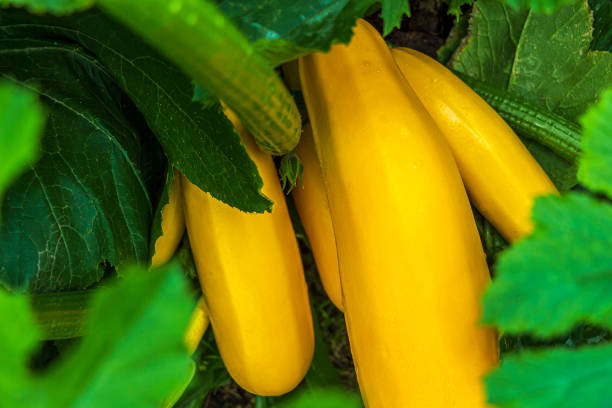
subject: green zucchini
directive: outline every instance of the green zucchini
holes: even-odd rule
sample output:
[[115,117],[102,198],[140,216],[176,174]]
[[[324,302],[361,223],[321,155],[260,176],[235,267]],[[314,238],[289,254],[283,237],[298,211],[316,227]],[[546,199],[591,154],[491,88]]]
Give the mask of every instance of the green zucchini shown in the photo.
[[228,105],[254,137],[261,149],[271,154],[280,155],[288,153],[296,147],[301,133],[301,120],[296,104],[279,77],[265,59],[258,55],[248,40],[210,0],[98,0],[97,4],[111,15],[139,34],[179,66],[182,70]]
[[579,125],[510,93],[482,82],[472,77],[457,71],[452,71],[477,93],[492,107],[497,111],[500,115],[516,132],[549,148],[554,152],[571,163],[576,163],[580,155],[580,137],[581,131]]

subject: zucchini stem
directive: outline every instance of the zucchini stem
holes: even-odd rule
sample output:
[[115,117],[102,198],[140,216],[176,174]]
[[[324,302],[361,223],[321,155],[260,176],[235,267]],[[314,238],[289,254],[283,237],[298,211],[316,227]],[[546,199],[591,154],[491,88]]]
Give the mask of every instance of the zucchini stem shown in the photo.
[[175,63],[188,75],[222,100],[235,112],[241,121],[254,137],[261,149],[271,154],[280,155],[290,152],[297,145],[301,132],[301,119],[295,102],[279,77],[265,59],[258,54],[243,33],[209,0],[140,0],[136,1],[116,0],[100,0],[96,3],[107,12],[137,33]]

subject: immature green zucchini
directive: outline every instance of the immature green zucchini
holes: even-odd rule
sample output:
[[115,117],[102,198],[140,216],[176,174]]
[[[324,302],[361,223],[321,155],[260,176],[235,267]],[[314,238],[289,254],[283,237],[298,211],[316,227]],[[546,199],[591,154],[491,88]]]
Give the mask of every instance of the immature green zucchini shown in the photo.
[[270,65],[256,53],[247,39],[210,0],[183,0],[177,1],[155,0],[100,0],[96,3],[110,14],[138,33],[168,57],[196,81],[225,102],[237,115],[253,136],[261,149],[271,154],[282,155],[294,149],[299,140],[301,129],[301,119],[294,100]]
[[459,77],[492,107],[496,110],[501,117],[517,132],[547,147],[560,156],[572,163],[576,162],[580,155],[580,137],[581,131],[579,125],[514,95],[498,88],[491,86],[468,75],[458,72],[452,71]]

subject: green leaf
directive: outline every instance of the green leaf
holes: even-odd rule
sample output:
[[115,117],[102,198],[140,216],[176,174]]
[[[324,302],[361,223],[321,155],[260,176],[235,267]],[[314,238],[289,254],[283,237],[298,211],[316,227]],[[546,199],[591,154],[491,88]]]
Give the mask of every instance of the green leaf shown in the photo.
[[33,13],[51,13],[59,15],[64,14],[68,14],[74,12],[83,10],[91,6],[94,2],[94,0],[0,0],[0,7],[16,6],[17,7],[24,7],[29,11]]
[[280,408],[336,408],[340,407],[345,408],[359,408],[362,406],[360,398],[356,395],[340,389],[328,388],[321,388],[319,389],[314,389],[303,392],[289,402],[274,406]]
[[528,331],[540,336],[552,336],[565,332],[579,322],[586,321],[612,328],[612,250],[612,206],[604,202],[600,202],[583,194],[574,193],[561,197],[550,196],[537,199],[533,210],[534,232],[526,238],[518,242],[500,256],[496,272],[496,277],[485,293],[483,319],[485,323],[497,325],[501,330],[514,333]]
[[564,5],[574,2],[576,0],[503,0],[508,4],[515,8],[524,7],[528,7],[532,9],[537,12],[541,12],[550,13],[558,9]]
[[30,354],[34,349],[40,338],[39,330],[33,317],[29,310],[29,306],[26,296],[10,295],[0,289],[0,315],[3,319],[0,328],[0,347],[3,353],[2,362],[0,366],[0,395],[2,395],[2,403],[8,406],[16,407],[27,406],[26,402],[31,397],[29,388],[32,381],[32,377],[28,370],[27,365]]
[[586,114],[582,116],[580,121],[583,127],[583,136],[582,143],[583,149],[578,176],[579,180],[586,186],[596,191],[605,193],[612,198],[612,87],[609,87],[602,95],[600,102],[588,110]]
[[315,51],[327,51],[333,43],[348,43],[352,35],[352,29],[357,18],[361,17],[376,0],[340,0],[336,1],[322,0],[224,0],[219,3],[219,8],[231,19],[253,44],[256,51],[270,62],[273,67]]
[[612,399],[612,345],[585,347],[578,350],[556,349],[540,352],[528,352],[506,358],[499,369],[488,375],[485,381],[488,398],[488,402],[500,408],[573,408],[578,407],[601,408],[609,407]]
[[[224,0],[219,3],[220,9],[234,22],[253,44],[256,51],[268,60],[271,65],[276,66],[304,55],[317,51],[327,51],[334,43],[348,43],[352,35],[352,29],[357,18],[363,17],[372,5],[379,2],[378,0],[341,0],[335,1],[323,0]],[[395,27],[399,27],[403,14],[410,15],[408,0],[382,0],[382,16],[384,20],[384,31],[386,35]]]
[[608,0],[589,0],[589,6],[593,13],[593,25],[594,29],[593,34],[593,40],[591,44],[591,50],[612,51],[612,3]]
[[182,383],[191,368],[191,361],[183,342],[183,336],[195,303],[188,294],[185,280],[176,264],[149,273],[142,268],[128,268],[124,270],[126,278],[106,288],[99,289],[93,297],[83,339],[71,347],[62,358],[41,374],[33,377],[28,368],[28,359],[40,337],[37,326],[29,310],[26,297],[10,295],[0,291],[0,315],[4,317],[0,330],[0,345],[6,354],[0,367],[0,393],[6,406],[43,406],[51,408],[76,407],[103,407],[114,406],[149,407],[156,406]]
[[[564,6],[551,14],[542,14],[523,8],[516,10],[496,0],[478,0],[474,5],[470,26],[471,35],[466,38],[462,47],[454,56],[450,63],[453,68],[527,99],[549,110],[574,121],[591,104],[595,101],[604,87],[612,81],[612,57],[610,53],[589,51],[593,29],[590,11],[585,0]],[[534,143],[526,142],[527,146],[562,191],[574,185],[576,168],[558,158],[548,149],[541,147],[534,147]]]
[[206,397],[209,393],[226,384],[231,379],[227,371],[216,346],[212,330],[208,330],[204,335],[203,339],[195,353],[194,358],[198,365],[194,378],[180,398],[174,406],[176,408],[201,408]]
[[382,4],[381,16],[382,16],[384,24],[383,29],[383,35],[387,35],[395,28],[399,28],[404,14],[410,17],[410,8],[408,0],[381,0]]
[[[465,15],[459,14],[456,21],[443,46],[437,50],[437,58],[440,63],[447,64],[455,52],[456,52],[464,38],[468,35],[469,20]],[[451,13],[451,9],[449,7],[449,14]],[[460,13],[459,9],[458,13]]]
[[129,110],[121,110],[123,95],[100,64],[81,48],[72,44],[5,37],[0,42],[0,76],[38,94],[50,113],[42,142],[42,155],[39,161],[8,190],[2,211],[5,222],[0,228],[0,282],[13,290],[36,292],[83,289],[102,278],[105,262],[118,266],[128,260],[146,261],[148,252],[148,234],[152,212],[151,204],[139,167],[142,157],[147,154],[142,148],[140,135],[131,119],[126,114]]
[[124,27],[111,20],[95,9],[67,17],[33,16],[18,10],[9,10],[2,13],[0,28],[5,36],[13,38],[36,38],[50,42],[59,41],[81,46],[94,56],[134,103],[161,144],[169,160],[169,165],[177,168],[195,184],[215,197],[241,210],[262,212],[271,209],[271,201],[261,194],[260,190],[263,184],[255,165],[249,157],[231,123],[224,115],[218,103],[212,103],[203,110],[201,104],[192,100],[193,86],[191,79]]
[[458,21],[460,18],[463,14],[461,8],[464,5],[472,5],[474,0],[444,0],[444,2],[448,4],[448,14],[454,15],[457,19]]
[[0,87],[0,155],[2,159],[0,163],[0,209],[4,192],[10,184],[21,173],[38,158],[40,138],[43,132],[46,114],[37,98],[36,93],[7,82],[1,82]]
[[53,407],[81,406],[86,407],[104,407],[115,406],[148,407],[155,406],[179,386],[190,370],[190,359],[183,343],[183,334],[187,326],[194,303],[188,293],[185,280],[176,264],[147,273],[143,268],[134,268],[126,272],[126,277],[118,284],[111,288],[101,290],[93,300],[86,327],[86,335],[70,354],[53,367],[40,383]]

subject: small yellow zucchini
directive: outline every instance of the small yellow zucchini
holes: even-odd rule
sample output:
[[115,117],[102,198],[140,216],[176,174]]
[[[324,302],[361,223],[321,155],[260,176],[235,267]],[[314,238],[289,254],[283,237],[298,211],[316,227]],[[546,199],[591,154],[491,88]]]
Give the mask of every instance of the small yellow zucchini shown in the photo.
[[394,48],[391,53],[406,79],[437,124],[451,148],[471,199],[479,210],[508,241],[515,241],[532,231],[531,210],[536,196],[558,192],[554,185],[514,132],[486,102],[449,70],[433,59],[417,51],[405,48]]
[[187,229],[194,258],[215,339],[228,372],[241,387],[254,394],[269,396],[284,394],[294,388],[304,377],[313,356],[314,336],[308,294],[296,238],[272,158],[260,150],[234,114],[226,110],[264,182],[263,193],[275,202],[271,213],[246,213],[222,203],[200,189],[183,176],[182,181]]
[[154,252],[151,261],[151,267],[158,267],[168,262],[175,252],[183,236],[185,229],[185,225],[183,209],[183,200],[180,179],[180,173],[174,168],[174,179],[169,196],[169,202],[162,208],[162,218],[161,223],[162,235],[157,238],[155,242]]
[[200,298],[193,312],[185,334],[185,344],[189,353],[193,354],[197,348],[209,324],[208,311],[207,313],[205,302],[203,297]]
[[497,341],[495,332],[479,325],[480,309],[479,299],[490,277],[468,198],[450,149],[433,120],[403,77],[383,39],[366,21],[358,20],[351,43],[334,45],[328,54],[316,53],[300,58],[299,67],[302,89],[308,110],[329,204],[336,239],[346,321],[359,384],[366,406],[373,408],[477,408],[487,406],[481,377],[497,363]]
[[297,210],[311,246],[318,272],[325,290],[330,300],[342,311],[342,292],[339,273],[335,237],[320,166],[316,153],[310,124],[306,124],[296,153],[303,163],[302,184],[298,182],[292,193]]

